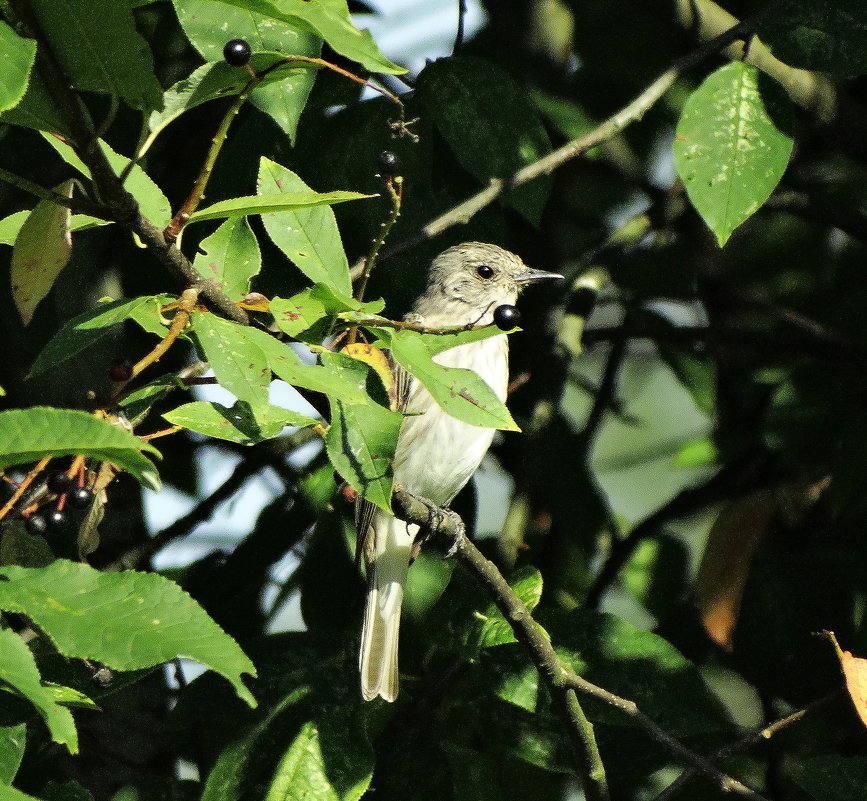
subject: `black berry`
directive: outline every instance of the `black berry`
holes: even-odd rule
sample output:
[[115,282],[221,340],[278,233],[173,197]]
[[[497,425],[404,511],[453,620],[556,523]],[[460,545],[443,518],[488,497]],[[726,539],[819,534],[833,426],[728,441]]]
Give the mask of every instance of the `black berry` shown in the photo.
[[57,509],[53,509],[47,516],[46,520],[48,527],[54,530],[58,530],[64,528],[67,522],[67,515],[64,511]]
[[378,171],[384,177],[394,177],[400,173],[402,166],[400,159],[396,154],[390,151],[384,151],[379,154],[377,161]]
[[504,304],[499,306],[494,310],[493,319],[496,326],[500,329],[506,331],[510,330],[520,325],[520,320],[521,316],[519,310],[513,305]]
[[133,364],[127,359],[117,359],[112,362],[108,372],[111,379],[118,382],[127,381],[132,377]]
[[38,513],[32,513],[25,519],[25,527],[28,533],[32,535],[39,535],[44,534],[47,528],[47,522],[44,516]]
[[92,674],[91,681],[97,686],[101,688],[107,688],[114,682],[115,676],[114,672],[109,668],[105,666],[98,666]]
[[73,481],[64,471],[54,471],[48,474],[46,481],[46,485],[51,492],[57,494],[63,494],[69,491],[72,487]]
[[67,504],[77,509],[86,509],[91,503],[93,501],[94,495],[92,491],[84,487],[79,487],[67,495]]
[[236,67],[243,67],[249,62],[251,55],[251,48],[247,41],[240,39],[234,39],[227,42],[223,49],[223,55],[226,62],[230,65]]

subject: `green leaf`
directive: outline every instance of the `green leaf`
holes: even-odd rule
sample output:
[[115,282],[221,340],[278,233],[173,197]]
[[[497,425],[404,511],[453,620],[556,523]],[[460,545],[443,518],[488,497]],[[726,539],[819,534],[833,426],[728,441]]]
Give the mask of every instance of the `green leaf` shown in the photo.
[[279,435],[285,426],[297,426],[304,427],[317,424],[317,420],[306,415],[273,405],[268,405],[254,410],[246,402],[238,401],[230,409],[218,403],[197,401],[185,404],[163,415],[166,420],[175,425],[181,425],[188,429],[197,433],[246,445],[250,445]]
[[0,785],[0,801],[41,801],[33,796],[24,793],[11,786]]
[[[325,436],[327,454],[336,471],[363,497],[385,510],[390,510],[393,478],[390,469],[403,416],[373,402],[366,405],[352,405],[330,395],[331,422]],[[325,365],[345,371],[352,371],[361,376],[367,376],[368,368],[363,363],[340,354],[326,352],[322,354]]]
[[496,325],[492,324],[484,327],[448,334],[421,334],[421,338],[430,354],[434,356],[444,351],[457,346],[474,342],[478,342],[503,333]]
[[384,347],[389,347],[394,360],[421,382],[444,411],[462,421],[474,425],[505,430],[520,431],[505,405],[501,402],[492,388],[475,372],[469,369],[444,367],[433,360],[430,352],[418,332],[409,330],[391,331],[387,329],[374,329],[383,340]]
[[41,131],[58,134],[67,137],[71,135],[62,119],[52,98],[48,92],[38,71],[32,71],[25,95],[17,105],[0,113],[0,119],[9,124],[22,126]]
[[237,323],[223,319],[209,312],[196,312],[191,317],[192,327],[202,352],[203,359],[208,361],[220,385],[232,393],[240,400],[248,402],[255,409],[267,404],[271,374],[266,357],[259,346],[249,337],[247,328]]
[[154,73],[153,60],[147,43],[137,32],[130,4],[113,0],[33,0],[31,7],[64,74],[76,89],[109,94],[120,98],[135,109],[146,110],[159,107],[163,91]]
[[835,754],[826,754],[816,757],[794,760],[789,764],[788,769],[795,783],[815,801],[853,801],[862,797],[867,783],[867,758],[862,756],[846,757]]
[[[45,199],[40,201],[22,224],[15,241],[10,268],[13,300],[25,326],[29,324],[38,305],[48,294],[57,278],[70,259],[72,250],[72,240],[69,232],[70,208]],[[55,190],[71,199],[74,183],[69,179]]]
[[[350,737],[345,726],[332,721],[324,732],[321,724],[316,721],[306,721],[278,764],[264,801],[286,801],[297,796],[297,787],[314,788],[304,796],[312,801],[358,801],[369,787],[372,773],[372,761],[366,748],[363,757],[358,753],[360,745]],[[340,761],[347,770],[335,770],[335,756]],[[344,741],[338,751],[330,751],[340,739]]]
[[201,274],[211,279],[233,300],[239,300],[249,292],[251,278],[259,273],[261,266],[261,256],[257,240],[245,217],[236,217],[226,221],[212,234],[200,243],[193,266]]
[[[135,197],[143,215],[160,228],[165,227],[172,218],[171,207],[163,192],[137,163],[130,172],[124,183],[125,188]],[[54,136],[44,135],[45,140],[55,149],[65,162],[87,177],[91,177],[89,170],[78,157],[69,145]],[[104,140],[99,140],[99,145],[115,173],[119,175],[128,165],[131,159],[117,153]]]
[[[658,635],[637,628],[612,614],[587,611],[564,613],[557,612],[541,616],[541,621],[549,632],[560,656],[585,678],[637,703],[640,709],[670,734],[681,737],[727,728],[729,722],[721,705],[702,679],[697,669],[670,643]],[[622,726],[633,725],[629,718],[610,706],[588,697],[585,708],[591,720]]]
[[677,127],[674,143],[675,166],[692,203],[722,247],[736,228],[758,210],[776,187],[786,168],[794,141],[787,131],[789,106],[768,80],[760,82],[756,68],[735,61],[719,69],[706,79],[687,101]]
[[23,519],[15,519],[8,521],[4,521],[0,535],[0,565],[13,564],[31,567],[42,567],[53,561],[54,556],[48,543],[42,536],[30,534],[26,529]]
[[5,22],[0,22],[0,111],[6,110],[15,106],[20,102],[26,91],[36,52],[36,44],[34,40],[20,37]]
[[[250,76],[246,71],[226,64],[221,55],[214,55],[222,60],[202,65],[189,76],[170,87],[163,96],[163,110],[151,112],[148,122],[150,134],[141,151],[145,153],[159,134],[173,121],[187,111],[211,100],[238,95],[249,84]],[[250,96],[250,101],[272,116],[294,141],[299,117],[315,76],[316,66],[306,63],[291,63],[276,67],[272,66],[283,58],[278,53],[255,53],[250,62],[250,67],[259,73],[270,70]],[[310,48],[287,51],[312,56],[318,55],[318,46]],[[221,41],[226,37],[218,28],[209,28],[209,34],[216,34]],[[256,50],[272,50],[277,48],[253,46],[253,36],[247,39]],[[210,0],[198,0],[210,8]],[[203,19],[202,15],[196,15],[195,20]],[[320,41],[312,37],[313,42]]]
[[[537,160],[550,151],[550,140],[526,91],[504,70],[485,60],[463,56],[441,59],[427,66],[419,76],[417,86],[419,98],[447,142],[461,166],[482,183],[487,184],[491,178],[506,178],[522,167]],[[534,224],[538,224],[551,187],[551,179],[542,178],[510,191],[503,199]]]
[[256,701],[241,679],[241,673],[256,675],[255,667],[232,638],[228,636],[184,590],[163,576],[130,571],[103,573],[84,564],[58,560],[44,568],[3,567],[0,571],[8,580],[0,581],[0,609],[25,614],[51,639],[61,653],[69,657],[95,660],[117,670],[132,670],[157,665],[179,657],[190,658],[218,672],[230,681],[239,697],[253,707]]
[[22,723],[14,726],[0,726],[0,785],[11,784],[22,761],[26,744],[26,725]]
[[289,336],[296,337],[327,316],[340,314],[349,311],[354,311],[362,318],[369,317],[384,309],[384,301],[378,300],[363,303],[347,296],[337,294],[329,285],[319,283],[287,299],[276,297],[272,299],[269,308],[276,325]]
[[[21,228],[31,212],[24,210],[13,214],[0,220],[0,244],[13,245]],[[109,224],[107,221],[81,214],[73,214],[69,220],[68,227],[69,232],[75,232]]]
[[257,214],[265,215],[277,212],[315,207],[371,197],[372,195],[343,191],[337,191],[326,193],[308,191],[278,195],[256,196],[243,196],[215,203],[192,214],[189,219],[188,223],[200,222],[204,220],[217,219]]
[[[196,47],[208,47],[206,57],[211,58],[211,50],[218,43],[220,50],[226,39],[224,22],[234,9],[242,9],[250,15],[250,21],[237,17],[229,17],[243,25],[242,30],[248,30],[253,25],[263,28],[279,25],[282,29],[287,26],[295,27],[300,32],[313,33],[325,40],[337,53],[360,63],[370,71],[397,74],[404,73],[404,69],[392,63],[381,54],[369,32],[358,30],[350,21],[346,0],[298,0],[269,2],[264,0],[212,0],[206,21],[213,25],[214,31],[222,34],[222,39],[214,41],[216,37],[197,36]],[[189,0],[174,0],[180,19],[183,10],[190,6]],[[231,28],[232,36],[236,35],[235,28]]]
[[112,327],[128,319],[137,319],[147,312],[158,313],[160,305],[164,305],[171,296],[149,296],[130,299],[121,299],[100,304],[95,308],[76,317],[66,323],[52,338],[41,352],[28,373],[28,378],[44,372],[74,356],[109,334]]
[[[0,681],[8,685],[34,705],[47,725],[54,741],[66,745],[70,753],[78,753],[77,733],[72,715],[69,710],[57,703],[49,690],[42,685],[40,675],[33,654],[21,638],[10,629],[0,629]],[[11,582],[0,581],[0,599]],[[2,571],[13,570],[26,570],[26,568],[6,567]]]
[[286,344],[260,330],[248,328],[247,335],[264,353],[271,369],[280,379],[293,386],[299,387],[339,398],[346,403],[366,405],[370,401],[366,388],[366,374],[351,370],[343,370],[339,366],[311,365],[303,364],[297,354]]
[[[262,220],[266,231],[274,243],[311,281],[324,283],[343,295],[351,295],[352,287],[347,260],[333,210],[327,206],[290,210],[282,214],[263,216]],[[262,156],[257,181],[257,193],[263,198],[313,191],[294,172]]]
[[21,409],[0,411],[0,469],[35,461],[45,456],[83,455],[89,458],[107,461],[127,471],[144,485],[156,491],[160,488],[159,476],[152,462],[142,454],[142,450],[159,456],[159,452],[150,444],[143,442],[132,434],[108,421],[80,411],[45,407],[33,407],[25,410]]
[[[206,60],[219,63],[200,68],[197,73],[207,68],[233,78],[244,86],[249,77],[245,70],[224,64],[222,52],[229,30],[233,38],[241,38],[249,43],[254,55],[250,62],[253,69],[259,74],[274,63],[273,57],[267,62],[261,60],[260,53],[271,50],[284,55],[319,57],[323,40],[304,25],[299,25],[296,20],[287,22],[273,18],[258,4],[250,3],[245,7],[237,7],[224,3],[216,3],[211,0],[175,0],[174,4],[182,27],[193,44]],[[251,94],[250,101],[273,119],[286,132],[293,144],[299,119],[315,79],[315,69],[310,65],[287,66],[274,69]],[[167,97],[167,105],[172,101]]]
[[830,73],[840,77],[853,77],[867,72],[867,54],[864,44],[867,33],[867,9],[861,0],[836,0],[819,3],[808,0],[796,0],[775,8],[772,14],[765,15],[759,20],[758,31],[762,39],[772,50],[776,57],[794,67]]

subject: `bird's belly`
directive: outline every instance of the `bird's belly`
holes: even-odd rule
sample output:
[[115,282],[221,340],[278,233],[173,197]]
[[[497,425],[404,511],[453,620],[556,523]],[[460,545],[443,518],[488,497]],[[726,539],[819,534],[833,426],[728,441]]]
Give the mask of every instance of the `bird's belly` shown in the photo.
[[[422,496],[440,505],[448,504],[471,477],[481,462],[492,441],[495,430],[467,424],[444,412],[421,385],[414,383],[407,409],[410,415],[404,420],[394,464],[394,479],[411,492]],[[445,366],[473,369],[488,383],[501,400],[505,400],[508,375],[507,338],[498,335],[487,340],[450,349],[437,355],[434,360]]]

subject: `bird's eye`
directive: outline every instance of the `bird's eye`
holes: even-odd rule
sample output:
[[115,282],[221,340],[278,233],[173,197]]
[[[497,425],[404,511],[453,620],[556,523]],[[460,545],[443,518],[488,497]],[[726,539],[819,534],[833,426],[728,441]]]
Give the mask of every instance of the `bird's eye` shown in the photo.
[[477,275],[484,279],[490,279],[494,274],[494,269],[486,264],[482,264],[476,267],[476,271]]

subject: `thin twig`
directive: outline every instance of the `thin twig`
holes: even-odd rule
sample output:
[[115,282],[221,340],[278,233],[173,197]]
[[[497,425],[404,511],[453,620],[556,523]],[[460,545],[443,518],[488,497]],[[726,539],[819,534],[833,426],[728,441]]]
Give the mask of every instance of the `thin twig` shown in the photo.
[[19,189],[42,199],[47,200],[68,208],[74,212],[84,214],[106,220],[112,219],[106,208],[85,198],[72,198],[46,188],[7,170],[0,168],[0,180],[5,182]]
[[0,519],[3,519],[11,510],[26,491],[35,478],[45,469],[51,458],[52,457],[48,456],[41,459],[28,473],[19,485],[11,497],[0,510]]
[[[438,515],[441,521],[434,533],[450,546],[450,550],[487,590],[511,627],[517,639],[524,644],[543,681],[564,713],[571,712],[570,690],[595,698],[617,709],[642,729],[678,762],[695,769],[722,790],[755,801],[768,801],[764,797],[719,769],[672,737],[642,712],[634,702],[616,695],[582,678],[559,659],[550,640],[496,567],[463,534],[463,525],[456,514]],[[599,759],[591,724],[578,721],[569,714],[564,714],[571,743],[581,756],[582,768],[580,775],[585,779],[585,793],[588,798],[608,798],[602,763]],[[430,529],[431,509],[426,503],[396,485],[392,499],[392,507],[397,518]]]
[[402,196],[402,178],[398,176],[394,177],[388,176],[385,181],[391,204],[388,217],[385,222],[381,224],[379,233],[373,241],[354,292],[355,299],[359,301],[363,300],[367,285],[379,253],[391,230],[400,215]]
[[[492,178],[487,187],[425,225],[418,234],[387,249],[382,258],[390,258],[433,238],[456,224],[466,223],[477,213],[508,191],[543,175],[548,175],[569,161],[617,135],[630,125],[641,120],[646,113],[673,85],[682,74],[733,42],[748,36],[751,29],[747,23],[736,21],[732,27],[678,60],[629,103],[590,132],[567,143],[540,159],[524,167],[506,178]],[[358,262],[352,269],[353,280],[361,274],[364,262]]]
[[[759,730],[751,733],[737,742],[726,746],[715,752],[709,759],[714,762],[720,762],[736,754],[744,752],[756,744],[770,740],[775,734],[794,723],[800,721],[808,714],[825,707],[842,696],[842,691],[835,691],[779,719]],[[699,773],[694,767],[686,770],[676,779],[656,796],[653,801],[670,801],[685,785]]]

